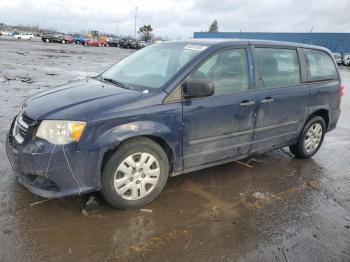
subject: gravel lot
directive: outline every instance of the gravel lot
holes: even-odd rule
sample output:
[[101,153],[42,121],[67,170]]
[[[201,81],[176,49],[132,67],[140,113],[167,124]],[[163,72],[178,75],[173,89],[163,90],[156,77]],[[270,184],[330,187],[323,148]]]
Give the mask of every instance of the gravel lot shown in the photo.
[[144,208],[153,211],[131,210],[124,211],[111,209],[98,194],[94,194],[100,205],[98,213],[85,216],[81,210],[89,196],[50,200],[40,203],[43,199],[32,194],[15,181],[12,170],[6,157],[4,144],[7,131],[21,101],[28,96],[36,92],[76,78],[97,74],[131,53],[131,51],[112,47],[106,48],[53,44],[31,41],[12,41],[0,39],[0,90],[1,94],[0,121],[0,234],[0,261],[220,261],[350,261],[350,80],[350,68],[341,68],[341,73],[346,92],[342,105],[342,114],[336,130],[328,134],[321,149],[311,160],[296,160],[287,149],[278,150],[244,161],[245,165],[236,162],[191,173],[169,179],[164,192],[153,202]]

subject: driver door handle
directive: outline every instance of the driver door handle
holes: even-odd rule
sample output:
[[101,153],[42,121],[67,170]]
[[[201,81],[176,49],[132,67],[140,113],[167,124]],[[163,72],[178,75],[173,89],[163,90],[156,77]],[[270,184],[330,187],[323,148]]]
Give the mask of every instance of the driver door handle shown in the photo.
[[274,101],[274,99],[270,97],[266,97],[260,101],[262,104],[266,104],[270,103]]

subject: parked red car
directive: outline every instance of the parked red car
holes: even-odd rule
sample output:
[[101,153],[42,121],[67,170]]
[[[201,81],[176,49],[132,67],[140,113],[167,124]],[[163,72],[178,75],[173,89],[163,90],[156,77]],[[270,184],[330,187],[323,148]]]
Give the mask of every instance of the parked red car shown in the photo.
[[103,39],[91,38],[86,41],[86,45],[93,46],[108,46],[108,45],[107,41]]

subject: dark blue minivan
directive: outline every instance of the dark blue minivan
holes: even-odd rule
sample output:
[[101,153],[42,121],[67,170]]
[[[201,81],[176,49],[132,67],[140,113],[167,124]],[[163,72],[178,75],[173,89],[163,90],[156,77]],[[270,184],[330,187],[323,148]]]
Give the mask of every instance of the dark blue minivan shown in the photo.
[[69,83],[37,94],[25,100],[8,133],[6,147],[8,156],[20,183],[34,193],[48,198],[82,194],[100,190],[108,203],[115,207],[123,208],[143,206],[157,197],[165,186],[168,177],[244,158],[252,154],[262,153],[287,146],[296,157],[308,158],[314,155],[322,144],[325,133],[335,128],[340,114],[340,102],[344,91],[336,64],[329,50],[321,47],[291,43],[253,40],[203,40],[196,40],[168,42],[149,46],[131,55],[96,77]]

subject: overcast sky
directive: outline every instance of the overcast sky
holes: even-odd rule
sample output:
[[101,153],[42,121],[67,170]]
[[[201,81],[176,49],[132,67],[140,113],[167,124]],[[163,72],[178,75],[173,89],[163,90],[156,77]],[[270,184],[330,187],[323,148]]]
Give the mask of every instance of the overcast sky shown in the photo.
[[0,0],[0,22],[11,24],[19,24],[38,25],[59,30],[66,32],[95,30],[112,33],[116,33],[118,24],[119,33],[125,35],[133,35],[134,29],[134,7],[138,7],[137,27],[150,23],[154,29],[155,35],[166,36],[172,39],[193,37],[193,31],[206,31],[213,20],[217,18],[219,25],[219,31],[252,31],[261,32],[265,31],[276,32],[309,32],[312,27],[314,32],[350,32],[350,0],[267,0],[263,1],[251,0],[164,0],[157,1],[151,0],[39,0]]

